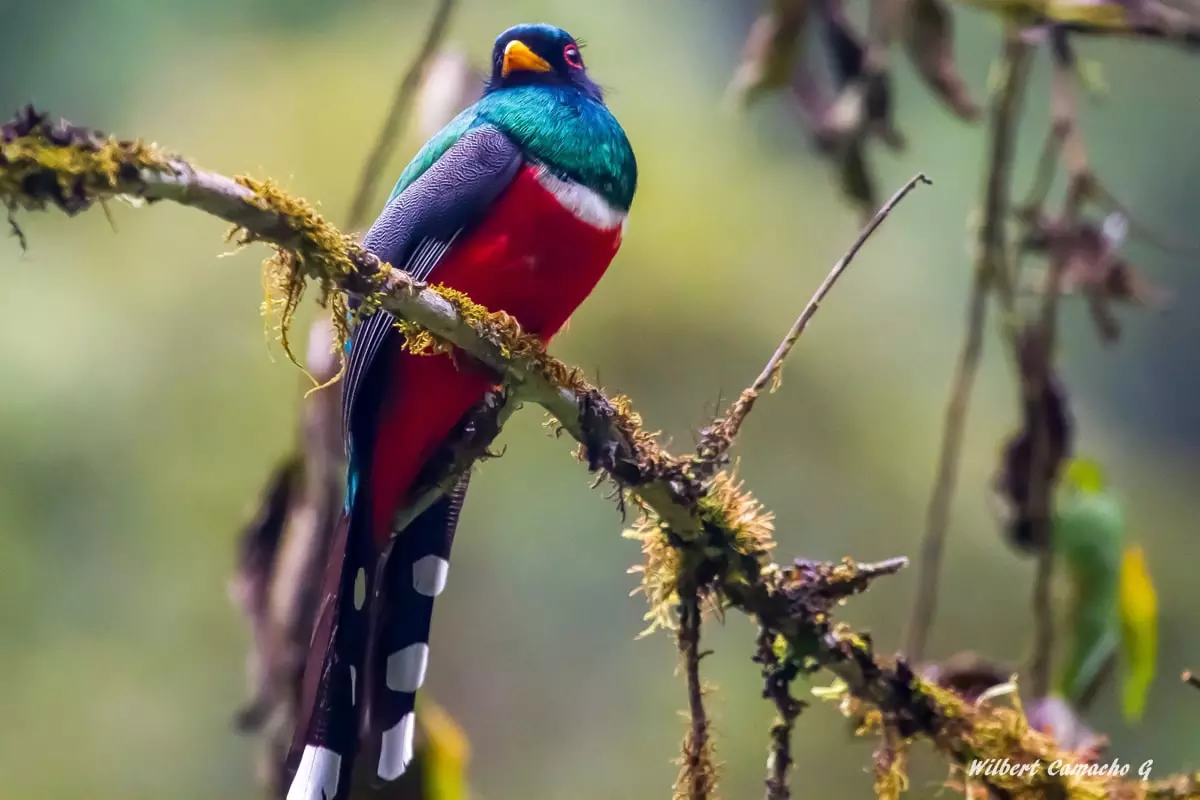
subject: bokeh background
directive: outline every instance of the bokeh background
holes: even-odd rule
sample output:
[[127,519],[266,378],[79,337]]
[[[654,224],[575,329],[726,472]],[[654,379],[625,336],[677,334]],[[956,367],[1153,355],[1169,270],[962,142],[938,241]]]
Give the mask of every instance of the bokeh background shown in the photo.
[[[293,443],[300,377],[263,334],[257,248],[222,259],[224,223],[168,204],[137,212],[118,205],[77,218],[22,216],[30,250],[0,241],[0,797],[9,798],[227,798],[255,796],[251,743],[233,732],[229,718],[243,697],[247,629],[226,596],[237,534],[271,465]],[[484,62],[494,35],[515,21],[552,20],[588,41],[587,60],[639,153],[642,180],[625,245],[609,275],[553,347],[556,354],[633,397],[649,423],[682,450],[712,413],[753,377],[821,277],[854,236],[859,222],[786,104],[770,100],[741,118],[722,109],[723,93],[758,3],[723,0],[465,0],[454,18],[450,40]],[[505,458],[485,464],[473,484],[456,547],[453,579],[436,612],[430,690],[464,726],[472,743],[471,780],[486,800],[662,797],[670,790],[685,701],[669,637],[636,640],[645,610],[625,569],[639,559],[613,507],[531,408],[507,428]],[[433,9],[426,0],[0,0],[0,109],[30,102],[81,123],[160,142],[220,172],[269,175],[343,221],[363,159]],[[741,476],[777,515],[780,556],[879,558],[916,552],[970,274],[968,213],[979,197],[985,132],[955,120],[897,63],[899,123],[911,142],[906,154],[875,157],[885,190],[923,169],[937,184],[912,196],[867,247],[788,362],[783,391],[761,402],[738,448]],[[1124,341],[1103,350],[1077,302],[1065,312],[1064,372],[1080,422],[1080,449],[1106,464],[1161,591],[1160,674],[1140,727],[1123,724],[1111,686],[1090,717],[1124,761],[1154,760],[1154,774],[1200,765],[1200,699],[1175,680],[1180,668],[1200,667],[1195,488],[1200,477],[1199,273],[1192,259],[1132,244],[1128,254],[1177,295],[1165,314],[1127,314]],[[1200,69],[1184,53],[1108,41],[1081,48],[1104,65],[1109,97],[1084,109],[1089,146],[1106,184],[1164,235],[1197,239]],[[1001,438],[1016,424],[1014,385],[993,332],[973,411],[931,656],[971,647],[1017,664],[1030,644],[1028,598],[1033,565],[1011,554],[986,511],[984,488]],[[749,623],[738,615],[706,630],[726,797],[759,797],[770,708],[760,697]],[[853,742],[835,710],[817,706],[798,722],[795,783],[801,797],[867,796],[869,742]],[[911,569],[855,601],[843,613],[887,651],[898,645],[915,586]],[[996,21],[969,10],[958,15],[961,70],[979,97],[1000,37]],[[1044,128],[1046,64],[1040,63],[1023,137],[1020,175],[1028,175]],[[932,796],[942,772],[931,765],[917,772],[912,796]],[[380,184],[383,193],[420,142],[411,133]]]

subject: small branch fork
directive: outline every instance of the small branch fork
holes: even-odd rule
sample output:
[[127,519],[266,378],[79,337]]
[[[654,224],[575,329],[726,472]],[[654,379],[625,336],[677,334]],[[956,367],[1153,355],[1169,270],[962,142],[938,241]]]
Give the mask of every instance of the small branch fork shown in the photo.
[[[919,173],[897,191],[874,215],[845,254],[832,268],[804,308],[755,381],[744,391],[726,413],[705,429],[698,447],[692,476],[705,484],[728,462],[728,455],[745,420],[762,392],[775,388],[780,383],[783,364],[822,302],[869,238],[907,194],[920,184],[932,185],[932,180]],[[678,636],[681,651],[684,655],[688,689],[691,726],[684,745],[683,767],[676,785],[676,797],[691,800],[705,800],[715,786],[715,767],[712,760],[708,721],[703,702],[703,688],[700,681],[698,644],[701,624],[700,605],[695,587],[689,587],[679,607],[680,618]],[[789,749],[791,729],[801,706],[789,696],[788,685],[797,673],[794,664],[780,666],[772,653],[762,651],[761,645],[755,660],[761,661],[768,686],[765,696],[775,702],[781,719],[771,729],[772,751],[767,787],[769,800],[785,800],[789,795],[786,778],[791,762]],[[778,686],[778,676],[790,673],[791,677]]]
[[697,474],[702,479],[710,477],[728,462],[728,453],[759,395],[768,390],[773,391],[780,383],[783,364],[822,302],[869,238],[907,194],[920,184],[932,185],[932,181],[922,173],[912,178],[879,209],[860,233],[848,251],[833,267],[822,282],[754,382],[744,390],[722,418],[718,419],[704,431],[697,453]]
[[[840,600],[865,588],[872,577],[893,572],[906,562],[902,559],[873,566],[800,562],[785,569],[767,561],[765,547],[748,556],[742,551],[733,511],[746,507],[747,497],[736,488],[698,485],[688,468],[691,459],[673,456],[641,428],[626,400],[610,400],[501,317],[410,280],[321,218],[311,207],[264,182],[223,177],[141,143],[112,139],[88,130],[50,121],[29,109],[0,132],[0,202],[10,209],[41,210],[53,205],[72,214],[119,195],[170,201],[194,207],[236,224],[240,242],[262,241],[279,250],[276,263],[293,269],[293,283],[316,280],[331,298],[337,291],[365,295],[373,308],[382,308],[457,347],[503,375],[528,399],[553,414],[563,430],[582,444],[589,467],[604,470],[629,498],[654,514],[691,570],[711,570],[714,561],[737,564],[738,571],[717,588],[724,603],[756,618],[759,625],[775,631],[804,669],[823,668],[840,678],[848,694],[884,713],[904,738],[923,737],[957,765],[987,756],[1025,761],[1059,758],[1074,763],[1049,737],[1029,729],[1018,710],[966,702],[918,677],[904,661],[876,656],[869,639],[831,621],[830,612]],[[1073,791],[1089,797],[1124,797],[1138,785],[1099,776],[1043,776],[1046,791]],[[999,789],[1030,789],[1028,785],[1001,776],[988,779]]]

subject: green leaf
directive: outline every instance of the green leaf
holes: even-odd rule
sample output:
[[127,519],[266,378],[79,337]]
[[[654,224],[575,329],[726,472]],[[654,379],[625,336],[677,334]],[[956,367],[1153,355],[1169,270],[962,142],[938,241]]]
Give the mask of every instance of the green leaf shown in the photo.
[[1071,458],[1065,466],[1061,484],[1065,488],[1084,492],[1099,493],[1106,489],[1106,479],[1102,466],[1096,461],[1085,458]]
[[[1120,641],[1119,612],[1121,565],[1125,534],[1124,519],[1119,502],[1107,492],[1068,489],[1062,492],[1057,502],[1054,535],[1055,556],[1064,568],[1071,588],[1068,616],[1068,644],[1059,679],[1059,691],[1074,703],[1094,680]],[[1088,473],[1080,483],[1090,487],[1098,485],[1095,473]],[[1066,479],[1073,477],[1069,467]]]
[[1122,668],[1122,708],[1124,717],[1130,722],[1140,720],[1156,668],[1157,642],[1157,596],[1140,546],[1126,546],[1126,526],[1120,503],[1107,489],[1103,471],[1095,462],[1075,458],[1065,468],[1056,505],[1054,536],[1055,554],[1065,569],[1071,586],[1069,642],[1059,681],[1060,691],[1073,702],[1090,684],[1120,643]]

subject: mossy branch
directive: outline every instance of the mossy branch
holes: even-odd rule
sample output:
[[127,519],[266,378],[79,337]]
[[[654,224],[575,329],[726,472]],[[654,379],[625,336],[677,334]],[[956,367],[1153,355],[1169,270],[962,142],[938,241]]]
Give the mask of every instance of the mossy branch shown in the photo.
[[[807,673],[823,668],[838,676],[843,697],[870,710],[905,740],[924,737],[959,767],[977,758],[1075,762],[1051,738],[1030,728],[1019,708],[969,703],[915,675],[904,660],[877,657],[868,638],[832,621],[829,613],[848,596],[863,591],[874,577],[895,572],[907,562],[900,558],[878,565],[797,563],[785,569],[769,562],[771,516],[725,472],[701,482],[694,473],[695,457],[676,457],[660,447],[623,398],[607,398],[572,369],[551,358],[506,315],[491,314],[464,297],[419,284],[377,258],[317,214],[311,206],[264,181],[226,177],[199,169],[184,159],[138,141],[122,141],[85,129],[50,123],[45,116],[28,109],[0,133],[0,200],[10,210],[58,207],[71,214],[118,197],[168,200],[202,210],[234,224],[237,242],[264,242],[277,249],[269,270],[284,293],[283,330],[308,280],[318,283],[323,300],[338,309],[346,291],[365,297],[366,314],[381,307],[502,373],[525,399],[543,406],[580,445],[590,469],[604,471],[646,514],[639,526],[650,561],[647,588],[653,602],[667,600],[684,575],[692,585],[707,587],[713,598],[753,616],[760,626],[776,632],[786,645],[786,657]],[[998,776],[986,780],[1015,797],[1127,798],[1200,797],[1196,780],[1189,776],[1158,786],[1097,777],[1041,776],[1038,781]],[[655,582],[673,574],[673,584]]]
[[714,760],[714,749],[709,720],[704,701],[706,690],[700,676],[700,661],[707,654],[700,650],[702,615],[700,598],[695,586],[683,591],[683,597],[679,605],[679,621],[677,640],[683,663],[687,688],[690,725],[684,740],[680,760],[680,771],[676,781],[674,796],[677,800],[710,800],[714,797],[717,784],[717,766]]
[[775,704],[778,716],[770,730],[770,746],[767,764],[766,790],[765,795],[766,800],[790,800],[788,776],[793,760],[791,753],[791,737],[795,721],[807,704],[791,696],[791,686],[799,674],[799,666],[794,659],[786,659],[786,643],[772,630],[762,627],[759,632],[755,662],[761,665],[764,682],[763,696]]

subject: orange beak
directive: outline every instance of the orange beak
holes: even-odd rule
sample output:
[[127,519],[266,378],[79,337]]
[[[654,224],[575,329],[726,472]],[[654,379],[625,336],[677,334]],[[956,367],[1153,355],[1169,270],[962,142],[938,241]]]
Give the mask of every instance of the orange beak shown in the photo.
[[529,47],[519,40],[513,40],[505,47],[501,73],[502,77],[507,77],[511,72],[518,71],[547,72],[552,70],[551,65],[545,60],[532,51]]

